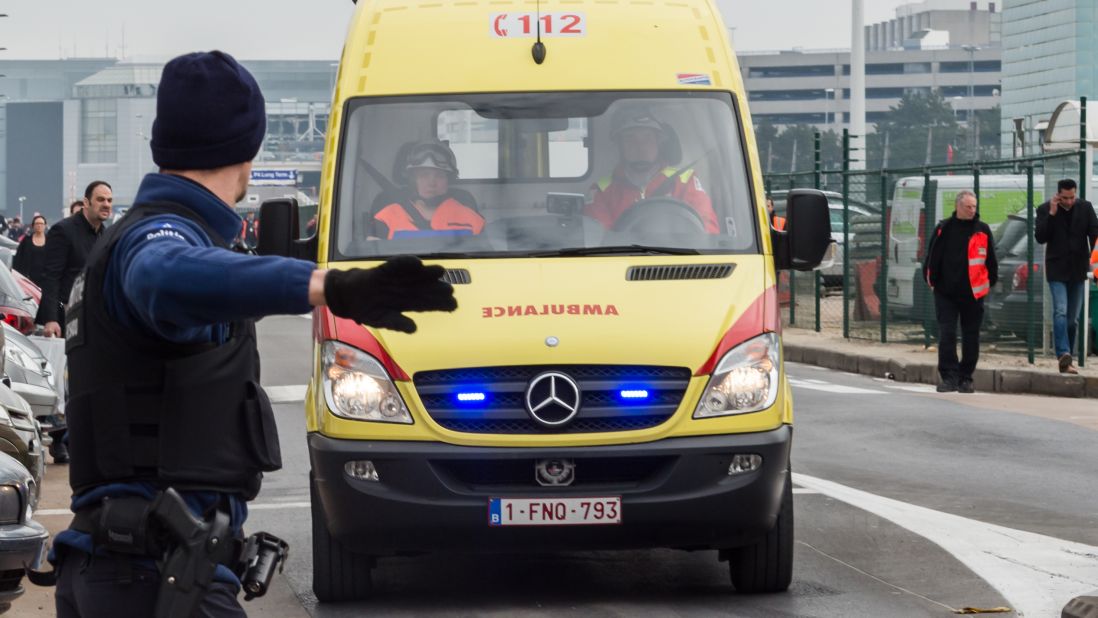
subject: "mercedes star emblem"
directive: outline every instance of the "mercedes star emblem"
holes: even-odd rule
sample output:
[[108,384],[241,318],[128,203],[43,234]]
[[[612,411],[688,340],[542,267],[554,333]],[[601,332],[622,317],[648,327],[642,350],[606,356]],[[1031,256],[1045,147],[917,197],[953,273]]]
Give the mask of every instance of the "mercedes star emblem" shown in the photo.
[[526,391],[525,400],[527,409],[531,417],[544,427],[559,428],[572,420],[580,410],[581,396],[578,384],[570,377],[560,372],[547,372],[539,375],[530,381]]

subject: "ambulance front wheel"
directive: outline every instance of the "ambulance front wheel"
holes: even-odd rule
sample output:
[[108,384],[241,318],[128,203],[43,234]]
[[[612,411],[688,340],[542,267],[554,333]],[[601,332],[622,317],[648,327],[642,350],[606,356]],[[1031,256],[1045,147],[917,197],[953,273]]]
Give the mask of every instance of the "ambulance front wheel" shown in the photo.
[[323,508],[315,484],[315,480],[311,480],[311,503],[313,562],[313,590],[319,602],[336,602],[362,600],[369,598],[372,592],[372,579],[371,574],[375,559],[369,556],[352,552],[330,534]]
[[792,483],[787,478],[783,491],[781,505],[776,524],[766,535],[754,544],[730,550],[728,553],[731,582],[739,593],[775,593],[787,590],[792,580],[794,531],[794,521]]

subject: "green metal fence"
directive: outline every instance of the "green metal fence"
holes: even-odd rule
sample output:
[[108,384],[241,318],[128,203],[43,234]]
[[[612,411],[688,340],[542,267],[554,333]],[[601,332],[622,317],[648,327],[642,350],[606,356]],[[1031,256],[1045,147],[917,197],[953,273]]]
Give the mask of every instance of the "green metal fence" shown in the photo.
[[[1043,247],[1034,240],[1035,209],[1055,192],[1056,182],[1064,177],[1079,180],[1079,197],[1086,198],[1084,149],[1011,159],[900,169],[851,170],[848,155],[841,170],[825,170],[820,167],[818,140],[815,170],[765,175],[765,184],[779,215],[784,212],[786,192],[799,187],[824,190],[832,207],[832,235],[835,242],[833,258],[814,272],[784,273],[779,282],[784,321],[792,326],[842,334],[844,338],[934,345],[938,334],[932,293],[922,276],[923,253],[938,221],[952,214],[957,193],[965,189],[976,193],[981,219],[992,226],[1000,279],[986,299],[982,343],[989,351],[1026,355],[1031,363],[1051,346],[1050,302],[1043,274]],[[1081,349],[1076,352],[1081,366],[1086,361]],[[849,153],[848,139],[844,135],[844,151]],[[1082,329],[1077,346],[1082,347]]]

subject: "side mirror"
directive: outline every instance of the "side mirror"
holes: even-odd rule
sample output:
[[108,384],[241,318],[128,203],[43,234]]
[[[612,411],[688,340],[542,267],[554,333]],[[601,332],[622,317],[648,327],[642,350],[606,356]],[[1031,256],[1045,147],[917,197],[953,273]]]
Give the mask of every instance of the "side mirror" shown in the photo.
[[279,198],[265,201],[260,207],[258,240],[256,250],[259,255],[270,255],[312,260],[316,259],[317,240],[315,235],[308,239],[300,240],[299,209],[296,199],[290,198]]
[[827,198],[822,192],[815,190],[797,189],[789,192],[787,199],[786,226],[784,231],[770,229],[776,266],[783,270],[791,270],[809,271],[819,266],[827,253],[831,240],[830,212]]

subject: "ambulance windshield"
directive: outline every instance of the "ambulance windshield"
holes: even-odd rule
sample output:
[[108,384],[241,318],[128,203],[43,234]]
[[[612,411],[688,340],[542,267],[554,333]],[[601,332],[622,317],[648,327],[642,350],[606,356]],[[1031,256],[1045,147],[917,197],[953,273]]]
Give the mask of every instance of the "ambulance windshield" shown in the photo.
[[333,261],[400,255],[485,257],[603,255],[617,253],[757,253],[757,231],[740,129],[730,93],[693,92],[536,93],[357,99],[351,102],[345,122],[333,212]]

